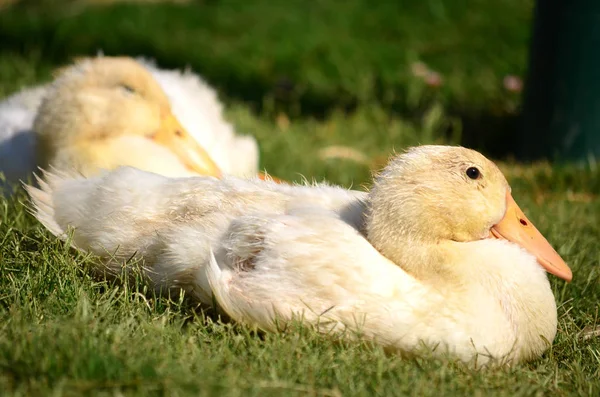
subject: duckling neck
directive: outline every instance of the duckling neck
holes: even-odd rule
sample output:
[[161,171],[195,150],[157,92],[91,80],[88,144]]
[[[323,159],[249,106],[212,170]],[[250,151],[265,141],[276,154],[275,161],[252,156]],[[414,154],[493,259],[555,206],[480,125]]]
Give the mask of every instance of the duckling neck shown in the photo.
[[367,238],[376,249],[384,256],[423,283],[428,284],[451,284],[453,280],[458,280],[459,276],[451,266],[447,266],[448,246],[427,236],[418,236],[409,228],[396,228],[392,229],[378,227],[378,222],[368,218],[365,227],[365,231]]
[[[455,237],[462,241],[466,236],[460,236],[453,232],[452,228],[442,219],[424,214],[420,205],[410,200],[404,200],[402,206],[404,210],[398,211],[396,206],[390,206],[388,201],[384,201],[372,194],[370,198],[364,229],[368,240],[380,253],[417,279],[426,284],[438,283],[438,287],[445,285],[454,286],[463,282],[464,274],[460,268],[453,266],[449,260],[455,252]],[[414,221],[419,218],[419,222]]]

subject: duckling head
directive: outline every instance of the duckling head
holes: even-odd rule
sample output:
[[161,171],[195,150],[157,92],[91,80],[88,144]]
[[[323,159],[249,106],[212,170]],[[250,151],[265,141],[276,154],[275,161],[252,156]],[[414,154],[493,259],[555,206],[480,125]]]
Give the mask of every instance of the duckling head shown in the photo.
[[497,166],[478,152],[460,147],[430,145],[413,148],[393,159],[378,176],[370,193],[370,210],[366,226],[368,238],[381,253],[397,263],[404,263],[406,244],[438,244],[445,241],[467,242],[490,238],[505,239],[519,245],[537,258],[538,263],[551,273],[568,281],[572,278],[572,272],[559,255],[523,213],[512,197],[510,186]]
[[[136,138],[118,141],[158,145],[168,150],[190,171],[205,175],[218,176],[220,172],[208,154],[188,133],[174,116],[167,97],[159,85],[142,65],[128,57],[101,57],[81,60],[63,70],[52,85],[40,107],[34,123],[34,129],[38,137],[38,154],[41,165],[68,166],[70,162],[74,167],[96,172],[101,168],[114,168],[121,165],[119,160],[126,156],[141,157],[149,154],[143,153],[133,144],[127,148],[113,143],[123,137]],[[110,152],[121,151],[118,156]]]

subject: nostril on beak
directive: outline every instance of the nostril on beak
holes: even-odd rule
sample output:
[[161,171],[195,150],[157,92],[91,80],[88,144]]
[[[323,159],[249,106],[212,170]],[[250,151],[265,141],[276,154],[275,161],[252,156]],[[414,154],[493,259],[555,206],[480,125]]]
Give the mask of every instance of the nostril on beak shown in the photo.
[[528,224],[525,220],[520,218],[519,220],[520,222],[523,226],[527,226]]
[[176,130],[175,133],[176,136],[181,137],[183,136],[183,134],[181,130]]

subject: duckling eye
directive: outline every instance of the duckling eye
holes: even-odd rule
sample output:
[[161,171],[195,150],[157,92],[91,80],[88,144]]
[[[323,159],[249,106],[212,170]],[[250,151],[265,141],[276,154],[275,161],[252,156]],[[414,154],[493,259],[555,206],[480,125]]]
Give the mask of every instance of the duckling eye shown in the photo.
[[471,167],[466,170],[466,172],[467,176],[471,179],[476,180],[474,179],[479,179],[481,176],[481,174],[478,168],[474,167]]
[[129,94],[136,94],[136,93],[135,89],[130,86],[126,84],[120,84],[120,88],[121,88]]

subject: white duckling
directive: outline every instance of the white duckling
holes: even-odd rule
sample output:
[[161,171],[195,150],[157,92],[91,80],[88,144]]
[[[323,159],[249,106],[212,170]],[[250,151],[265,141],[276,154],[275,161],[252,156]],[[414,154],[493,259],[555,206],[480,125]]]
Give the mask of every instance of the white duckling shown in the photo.
[[299,316],[322,332],[355,331],[389,349],[414,354],[426,345],[437,354],[450,353],[462,360],[479,364],[516,363],[537,357],[545,351],[556,335],[557,317],[555,301],[544,269],[568,281],[573,277],[569,268],[521,211],[512,198],[509,185],[497,167],[479,153],[459,147],[425,146],[413,149],[393,159],[375,181],[368,195],[328,186],[285,186],[270,182],[199,178],[173,180],[131,169],[122,169],[88,180],[48,175],[40,190],[29,187],[37,218],[54,234],[64,237],[68,227],[74,227],[73,246],[103,256],[110,270],[119,271],[122,261],[137,253],[143,257],[147,276],[156,289],[183,288],[200,303],[211,304],[213,294],[218,304],[232,319],[268,330]]
[[[92,170],[103,164],[86,163],[90,159],[89,152],[77,154],[82,141],[95,135],[93,130],[121,127],[127,122],[127,131],[111,130],[111,136],[145,135],[152,120],[142,120],[144,114],[152,114],[152,119],[157,119],[153,111],[159,108],[163,112],[161,123],[180,126],[179,121],[187,128],[177,130],[190,133],[184,137],[187,149],[177,148],[174,159],[172,145],[167,152],[156,145],[150,146],[143,140],[133,151],[131,146],[119,148],[113,145],[97,145],[95,159],[100,155],[116,165],[132,165],[167,175],[186,176],[190,170],[190,156],[196,157],[193,173],[207,174],[207,169],[198,170],[198,161],[206,162],[209,166],[225,173],[247,177],[258,173],[258,147],[253,137],[237,136],[229,123],[224,120],[221,106],[214,91],[193,73],[161,70],[144,60],[142,64],[130,58],[96,57],[83,59],[64,69],[53,84],[22,91],[0,102],[0,171],[4,173],[8,181],[14,183],[29,176],[37,165],[36,142],[38,138],[34,132],[34,121],[37,117],[39,133],[47,141],[56,138],[56,143],[42,149],[42,161],[56,157],[58,167],[68,158],[77,159],[79,166]],[[128,162],[120,164],[122,155],[116,152],[127,153]],[[91,147],[98,140],[94,138],[87,147]],[[120,142],[131,144],[131,140],[124,139]],[[76,140],[80,141],[78,145],[70,146]],[[179,139],[169,143],[183,142]],[[93,120],[88,117],[93,111]],[[134,88],[139,92],[129,92]],[[108,110],[112,114],[102,114]],[[136,114],[128,115],[133,110]]]

